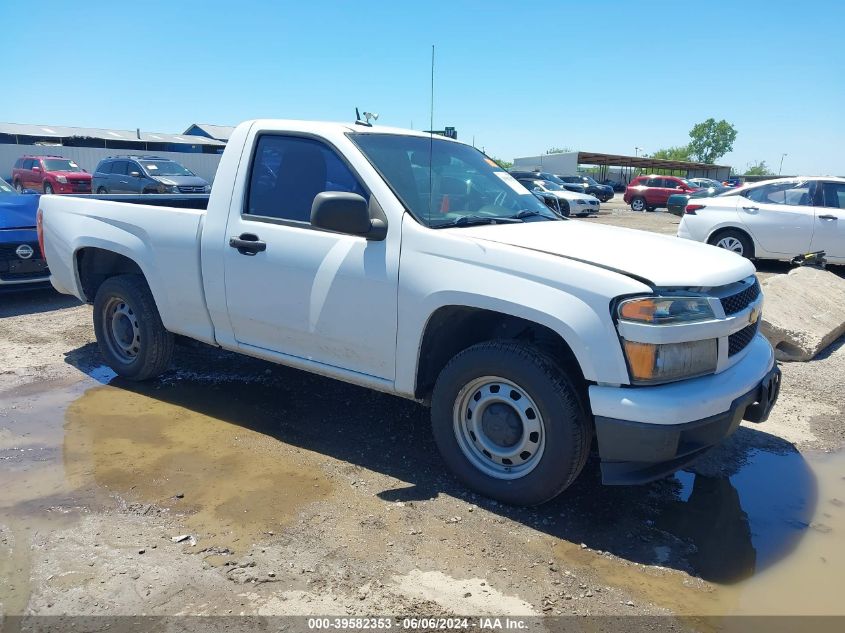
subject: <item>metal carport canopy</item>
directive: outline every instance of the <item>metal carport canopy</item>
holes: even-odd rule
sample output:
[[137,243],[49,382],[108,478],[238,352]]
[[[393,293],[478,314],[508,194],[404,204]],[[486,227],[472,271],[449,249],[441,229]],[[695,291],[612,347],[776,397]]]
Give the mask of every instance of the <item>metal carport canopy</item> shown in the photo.
[[579,151],[578,156],[578,164],[604,166],[640,168],[646,170],[656,170],[660,169],[667,170],[698,171],[717,171],[721,169],[730,169],[729,166],[718,165],[698,162],[669,160],[661,159]]

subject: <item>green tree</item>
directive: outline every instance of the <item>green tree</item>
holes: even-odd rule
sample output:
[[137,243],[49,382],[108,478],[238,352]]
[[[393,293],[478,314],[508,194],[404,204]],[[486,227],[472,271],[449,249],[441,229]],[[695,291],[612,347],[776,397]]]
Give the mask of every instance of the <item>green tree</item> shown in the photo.
[[745,175],[762,176],[774,175],[773,171],[769,169],[765,161],[758,161],[753,163],[749,163],[745,171]]
[[552,147],[547,149],[545,153],[546,155],[564,153],[569,153],[573,151],[570,147]]
[[509,170],[513,166],[513,162],[508,161],[495,157],[491,157],[491,161],[492,160],[498,164],[502,169]]
[[737,131],[731,124],[724,120],[716,121],[712,117],[694,126],[689,134],[691,141],[689,145],[690,156],[694,159],[706,163],[713,164],[716,160],[732,150],[737,136]]
[[658,150],[651,154],[650,158],[658,159],[682,161],[691,161],[690,150],[689,146],[678,146]]

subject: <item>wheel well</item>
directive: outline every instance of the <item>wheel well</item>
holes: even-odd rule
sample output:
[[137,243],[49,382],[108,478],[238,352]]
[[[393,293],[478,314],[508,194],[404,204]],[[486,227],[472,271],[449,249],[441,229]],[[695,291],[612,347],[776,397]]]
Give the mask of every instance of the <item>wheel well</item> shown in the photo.
[[138,264],[129,258],[114,252],[98,248],[85,248],[79,250],[76,255],[77,270],[82,291],[85,298],[89,303],[93,301],[97,291],[104,281],[110,277],[123,274],[144,274]]
[[420,349],[415,390],[415,397],[428,400],[439,374],[453,356],[473,345],[487,340],[500,339],[518,340],[533,344],[548,354],[562,367],[571,371],[571,377],[579,386],[585,382],[578,362],[570,347],[560,335],[547,327],[531,321],[496,311],[460,306],[446,306],[437,310],[428,321]]
[[754,255],[756,250],[756,245],[754,239],[749,232],[741,228],[733,226],[728,226],[726,227],[722,227],[712,232],[707,240],[707,244],[715,245],[715,243],[721,235],[727,232],[735,232],[744,235],[747,239],[751,246],[751,253],[747,256],[751,259]]

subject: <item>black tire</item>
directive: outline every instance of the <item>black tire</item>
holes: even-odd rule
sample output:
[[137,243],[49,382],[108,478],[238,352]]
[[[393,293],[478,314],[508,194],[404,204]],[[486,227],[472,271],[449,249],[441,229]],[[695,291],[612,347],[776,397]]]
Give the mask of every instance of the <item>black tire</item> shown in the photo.
[[173,353],[174,336],[164,328],[152,294],[144,278],[140,275],[128,274],[108,278],[97,291],[93,306],[94,328],[99,348],[107,364],[120,376],[135,381],[141,381],[156,377],[168,369]]
[[[467,487],[483,495],[509,504],[533,506],[543,503],[557,496],[575,480],[586,462],[592,437],[592,428],[583,397],[567,374],[550,358],[534,347],[512,341],[495,340],[477,344],[457,354],[440,373],[433,391],[431,416],[434,437],[445,463]],[[458,416],[462,401],[472,395],[473,387],[465,389],[486,377],[497,377],[513,383],[536,405],[542,426],[542,449],[532,469],[518,478],[505,479],[486,473],[470,459],[461,443]]]
[[[754,247],[753,242],[749,236],[744,232],[738,229],[724,229],[713,234],[708,241],[708,243],[717,247],[726,249],[748,259],[754,259]],[[733,248],[729,247],[728,244],[736,243],[740,246]]]
[[103,195],[108,193],[108,192],[105,187],[99,187],[97,190],[97,194]]
[[570,215],[570,209],[569,202],[565,200],[562,199],[558,202],[560,202],[561,214],[565,217],[569,217]]
[[657,208],[656,206],[647,206],[646,209],[647,212],[655,212]]
[[630,204],[631,209],[636,212],[642,212],[646,210],[647,206],[646,202],[644,197],[637,196],[632,198]]
[[49,195],[54,193],[54,191],[51,184],[47,182],[43,184],[43,191],[45,195]]
[[14,183],[14,187],[19,194],[22,193],[23,188],[21,182],[19,181],[15,181]]

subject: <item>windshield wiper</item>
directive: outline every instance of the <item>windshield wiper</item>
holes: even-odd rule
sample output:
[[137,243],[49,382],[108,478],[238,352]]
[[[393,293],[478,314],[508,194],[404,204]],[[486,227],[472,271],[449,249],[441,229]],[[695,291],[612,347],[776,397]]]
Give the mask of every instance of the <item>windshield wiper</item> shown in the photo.
[[550,220],[554,218],[550,218],[540,211],[534,210],[525,209],[518,212],[518,213],[510,217],[513,219],[522,219],[530,217],[540,216]]
[[488,224],[502,224],[521,223],[522,219],[515,217],[492,217],[473,215],[466,215],[444,223],[433,226],[430,228],[437,228],[458,227]]

